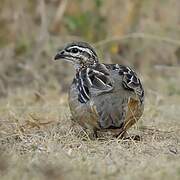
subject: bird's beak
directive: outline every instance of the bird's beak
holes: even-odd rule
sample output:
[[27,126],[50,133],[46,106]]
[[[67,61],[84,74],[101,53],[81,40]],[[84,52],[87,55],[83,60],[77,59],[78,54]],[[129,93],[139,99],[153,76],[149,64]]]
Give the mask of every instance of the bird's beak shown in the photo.
[[63,50],[61,51],[60,51],[55,55],[54,60],[62,59],[66,57]]

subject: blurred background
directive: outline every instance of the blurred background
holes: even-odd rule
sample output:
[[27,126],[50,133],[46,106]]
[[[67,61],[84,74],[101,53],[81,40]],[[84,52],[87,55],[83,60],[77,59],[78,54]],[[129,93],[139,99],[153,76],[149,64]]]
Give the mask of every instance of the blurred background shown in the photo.
[[[159,180],[180,179],[180,101],[180,0],[0,0],[0,179],[4,180],[21,179],[48,179],[60,180],[67,179],[105,179],[109,180],[120,179],[152,179]],[[66,62],[54,61],[53,58],[59,48],[72,41],[85,41],[94,46],[102,63],[116,63],[128,65],[137,71],[145,88],[145,110],[141,119],[128,133],[142,136],[141,141],[137,142],[131,139],[123,140],[117,138],[91,141],[86,133],[79,127],[70,122],[70,113],[68,108],[67,91],[75,74],[73,66]]]
[[47,90],[56,90],[60,92],[66,92],[74,75],[73,68],[70,64],[63,62],[54,62],[53,57],[58,49],[68,42],[79,40],[86,41],[92,44],[96,49],[99,55],[101,63],[115,63],[126,64],[137,70],[141,76],[146,87],[154,92],[158,91],[169,94],[180,94],[180,88],[177,82],[180,78],[179,72],[180,58],[180,2],[177,0],[153,0],[149,1],[143,0],[82,0],[15,0],[1,0],[0,5],[0,97],[6,97],[11,91],[15,92],[20,89],[29,89],[34,92],[42,94]]

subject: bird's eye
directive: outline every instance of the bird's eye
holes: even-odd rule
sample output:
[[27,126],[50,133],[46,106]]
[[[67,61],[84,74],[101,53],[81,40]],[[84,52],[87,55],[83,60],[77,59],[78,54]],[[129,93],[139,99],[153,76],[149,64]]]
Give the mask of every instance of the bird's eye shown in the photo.
[[76,48],[72,48],[71,51],[73,53],[77,53],[78,51],[78,49]]

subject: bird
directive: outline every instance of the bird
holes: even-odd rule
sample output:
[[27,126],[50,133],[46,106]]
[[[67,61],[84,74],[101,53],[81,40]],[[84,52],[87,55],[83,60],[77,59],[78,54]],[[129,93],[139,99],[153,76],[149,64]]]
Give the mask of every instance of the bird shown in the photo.
[[82,128],[91,132],[91,137],[98,138],[98,131],[107,132],[111,132],[117,137],[125,137],[127,134],[127,130],[139,120],[143,113],[144,109],[144,89],[140,80],[138,76],[135,71],[131,68],[127,66],[119,64],[109,64],[101,63],[97,54],[94,47],[86,42],[74,42],[68,43],[56,53],[53,60],[64,60],[72,63],[75,69],[75,76],[69,89],[69,96],[68,100],[71,113],[73,121],[82,126]]

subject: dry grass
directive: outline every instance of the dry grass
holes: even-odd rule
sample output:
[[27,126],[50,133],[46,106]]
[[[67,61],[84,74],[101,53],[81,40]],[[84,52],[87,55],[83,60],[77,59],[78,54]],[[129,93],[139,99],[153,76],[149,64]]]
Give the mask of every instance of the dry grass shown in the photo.
[[[129,132],[131,134],[138,134],[142,137],[141,141],[114,139],[110,136],[104,136],[92,142],[79,126],[72,125],[70,118],[66,95],[59,94],[59,90],[45,90],[43,95],[26,89],[20,89],[6,98],[1,100],[0,111],[0,132],[1,148],[0,169],[1,179],[93,179],[133,179],[176,179],[180,179],[180,124],[179,120],[180,114],[180,96],[175,93],[168,96],[168,92],[147,90],[146,93],[146,105],[145,112],[143,117],[136,127]],[[160,77],[162,89],[167,86],[167,79]],[[153,82],[158,84],[159,82]]]

